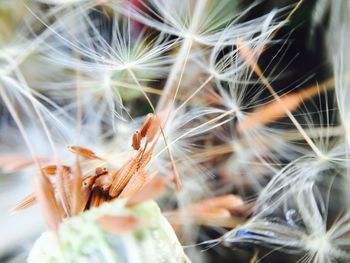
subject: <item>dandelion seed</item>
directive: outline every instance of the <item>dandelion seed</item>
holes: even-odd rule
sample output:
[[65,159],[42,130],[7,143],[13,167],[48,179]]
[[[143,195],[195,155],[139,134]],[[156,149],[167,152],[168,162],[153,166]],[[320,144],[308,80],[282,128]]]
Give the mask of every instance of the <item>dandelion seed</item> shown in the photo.
[[[313,183],[307,183],[302,186],[298,185],[299,189],[291,189],[286,198],[290,198],[295,201],[298,216],[294,220],[287,222],[275,222],[271,221],[271,210],[264,210],[251,219],[251,221],[226,235],[227,242],[235,242],[239,241],[246,242],[255,242],[276,248],[285,252],[301,254],[306,253],[300,260],[304,262],[329,262],[340,259],[348,259],[350,255],[346,252],[342,237],[347,235],[347,227],[343,224],[349,220],[348,211],[328,228],[327,223],[327,202],[325,205],[320,193]],[[284,199],[285,211],[290,211],[292,205]],[[241,230],[251,234],[240,234],[236,232]]]

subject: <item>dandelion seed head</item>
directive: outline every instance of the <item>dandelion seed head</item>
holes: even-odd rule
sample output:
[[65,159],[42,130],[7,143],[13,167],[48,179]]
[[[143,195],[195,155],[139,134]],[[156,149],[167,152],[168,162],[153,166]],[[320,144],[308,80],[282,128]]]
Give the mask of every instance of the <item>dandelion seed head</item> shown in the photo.
[[[224,0],[151,0],[147,1],[61,0],[28,1],[26,16],[14,33],[11,25],[0,33],[0,95],[22,134],[34,159],[41,154],[74,167],[78,164],[73,154],[69,156],[61,150],[68,144],[79,145],[86,156],[91,157],[88,148],[94,149],[99,157],[90,162],[80,161],[83,173],[101,176],[100,169],[114,169],[125,168],[128,160],[137,161],[130,171],[138,170],[141,176],[135,179],[132,186],[147,179],[141,168],[147,168],[151,173],[170,178],[181,177],[182,191],[178,193],[166,193],[160,203],[167,207],[180,209],[206,197],[234,191],[245,197],[257,196],[252,214],[240,221],[240,225],[222,238],[227,244],[248,243],[261,245],[287,253],[305,255],[300,259],[323,263],[348,258],[349,214],[348,207],[342,204],[344,214],[338,213],[340,205],[330,206],[330,190],[320,187],[337,180],[346,180],[349,176],[348,152],[350,139],[348,77],[344,77],[349,69],[346,30],[348,23],[343,15],[336,17],[333,12],[346,4],[320,2],[314,17],[314,23],[320,23],[329,6],[331,13],[328,47],[334,68],[336,105],[331,104],[333,94],[328,85],[317,83],[310,90],[297,80],[294,87],[274,87],[278,80],[289,78],[289,69],[276,73],[281,50],[263,67],[265,58],[274,44],[289,45],[292,41],[276,38],[282,36],[280,29],[290,21],[284,20],[286,8],[269,10],[264,16],[256,17],[262,3],[258,1],[241,11],[238,1]],[[160,119],[162,133],[150,139],[141,137],[138,128],[151,108]],[[185,217],[184,241],[197,241],[199,227]],[[136,259],[131,245],[124,251],[131,260]],[[234,211],[224,211],[223,215],[232,223]],[[153,148],[151,152],[140,152],[142,145]],[[301,0],[288,18],[300,7]],[[345,190],[339,186],[339,195]],[[100,253],[93,257],[98,261]],[[0,8],[9,4],[0,3]]]

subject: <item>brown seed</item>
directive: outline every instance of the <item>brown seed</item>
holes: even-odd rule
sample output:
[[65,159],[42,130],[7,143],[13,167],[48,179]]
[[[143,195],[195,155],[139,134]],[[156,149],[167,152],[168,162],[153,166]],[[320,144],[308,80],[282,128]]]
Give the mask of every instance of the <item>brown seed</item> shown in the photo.
[[133,150],[138,150],[140,149],[141,141],[141,135],[139,131],[136,131],[133,136],[132,141],[132,147],[135,149]]
[[97,167],[95,170],[95,172],[96,176],[100,176],[108,173],[108,169],[104,167]]
[[147,115],[142,127],[141,128],[141,132],[140,130],[141,137],[145,137],[148,132],[149,129],[154,119],[154,115],[151,113],[150,113]]
[[105,174],[100,176],[95,180],[94,187],[96,187],[100,188],[103,192],[108,191],[111,185],[112,181],[111,176],[109,174]]
[[89,176],[85,176],[82,181],[82,185],[83,189],[91,188],[94,184],[96,179],[97,179],[97,176],[96,175],[92,176],[91,175]]

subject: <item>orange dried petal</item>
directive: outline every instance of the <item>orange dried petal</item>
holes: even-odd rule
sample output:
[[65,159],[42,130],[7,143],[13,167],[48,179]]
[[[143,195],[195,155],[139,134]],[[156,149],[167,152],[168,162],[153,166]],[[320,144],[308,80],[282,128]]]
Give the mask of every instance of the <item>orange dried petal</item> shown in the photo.
[[156,177],[152,179],[146,184],[136,193],[127,200],[126,206],[130,207],[138,204],[148,200],[157,198],[165,189],[167,184],[167,180],[165,178],[161,177]]
[[122,168],[118,174],[118,176],[113,179],[111,186],[109,190],[109,194],[111,197],[115,197],[119,195],[122,191],[133,175],[137,170],[139,165],[139,162],[137,158],[133,158],[135,159],[132,159]]
[[67,146],[67,149],[73,153],[77,154],[85,158],[93,160],[96,159],[103,159],[98,156],[92,151],[86,148],[80,147],[81,146],[69,145],[71,146]]
[[136,172],[127,184],[123,190],[118,197],[119,198],[124,198],[129,197],[135,194],[146,184],[148,177],[145,171],[141,170],[137,172]]
[[134,216],[130,215],[126,216],[118,216],[106,215],[97,219],[97,223],[105,230],[110,233],[115,234],[121,234],[128,233],[134,231],[139,227],[140,223],[138,219]]
[[31,194],[27,196],[19,203],[13,208],[11,209],[11,213],[15,213],[28,208],[35,204],[37,200],[36,201],[36,197],[34,193],[31,193]]
[[38,201],[42,209],[45,218],[50,229],[56,232],[61,221],[63,217],[62,210],[57,201],[55,195],[53,187],[51,183],[45,175],[35,176],[35,194]]
[[158,133],[160,129],[160,119],[157,117],[153,119],[146,135],[147,142],[149,142],[153,141],[153,140]]
[[71,168],[68,166],[63,165],[59,166],[55,165],[48,165],[46,166],[45,166],[41,169],[44,174],[47,175],[55,175],[57,173],[58,169],[58,168],[63,170],[64,173],[71,173]]

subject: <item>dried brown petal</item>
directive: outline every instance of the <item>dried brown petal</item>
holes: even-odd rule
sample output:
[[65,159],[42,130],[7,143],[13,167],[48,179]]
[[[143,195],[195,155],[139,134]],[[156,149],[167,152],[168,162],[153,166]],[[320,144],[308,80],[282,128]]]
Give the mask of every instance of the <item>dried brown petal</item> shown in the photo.
[[137,172],[136,172],[127,184],[123,190],[118,197],[119,198],[124,198],[132,196],[135,194],[146,184],[148,177],[145,171],[141,170]]
[[260,79],[275,99],[276,100],[262,107],[255,112],[242,123],[240,129],[242,132],[246,129],[250,129],[256,126],[266,124],[272,122],[281,118],[282,117],[287,116],[291,119],[290,112],[295,110],[302,104],[304,100],[309,99],[323,91],[334,86],[334,80],[327,81],[322,84],[322,90],[318,85],[310,87],[299,92],[290,94],[286,96],[282,97],[279,96],[266,78],[263,72],[259,66],[257,60],[254,56],[251,56],[252,52],[247,42],[243,39],[239,39],[236,43],[238,49],[244,60],[248,63],[250,67]]
[[97,223],[105,230],[110,233],[115,234],[124,234],[135,231],[139,226],[140,224],[139,220],[134,216],[130,215],[126,216],[118,216],[106,215],[97,219]]
[[153,141],[153,140],[158,133],[160,129],[160,119],[158,117],[154,117],[152,121],[150,126],[146,135],[147,142],[149,142]]
[[286,116],[286,109],[292,112],[296,110],[306,100],[308,100],[317,95],[321,92],[325,90],[330,86],[332,86],[332,82],[319,85],[312,86],[305,88],[300,91],[291,93],[281,97],[279,102],[275,100],[261,106],[254,111],[246,118],[241,122],[239,127],[241,131],[248,130],[260,125],[264,125],[275,121]]
[[227,195],[219,196],[203,200],[193,205],[192,206],[192,207],[199,208],[208,208],[206,209],[213,208],[224,208],[229,210],[233,210],[242,206],[243,206],[244,203],[240,196],[229,194]]
[[228,218],[232,215],[230,213],[227,209],[221,208],[215,208],[209,207],[211,208],[205,208],[203,207],[199,209],[196,208],[195,210],[194,208],[186,210],[189,213],[198,217],[206,219],[227,218]]
[[83,177],[80,165],[79,159],[77,156],[76,161],[76,165],[73,178],[72,181],[72,193],[70,202],[71,204],[71,211],[73,215],[77,215],[79,213],[84,209],[83,206],[83,199],[82,201],[83,195]]
[[147,184],[145,184],[143,188],[141,188],[138,192],[128,199],[126,206],[130,207],[138,204],[148,200],[157,198],[165,189],[167,184],[167,180],[165,178],[161,177],[154,177],[154,178],[150,180]]
[[118,175],[118,176],[113,179],[112,184],[109,191],[109,195],[112,197],[115,197],[119,195],[122,191],[133,175],[137,170],[138,168],[139,162],[137,158],[133,158],[135,159],[132,159],[123,167]]
[[102,196],[103,196],[103,192],[100,189],[96,188],[92,190],[90,202],[90,208],[94,207],[98,207],[100,205]]
[[11,213],[15,213],[28,208],[32,206],[37,202],[36,197],[34,193],[31,193],[31,194],[27,196],[18,204],[13,208],[11,209]]
[[80,206],[78,211],[75,212],[78,214],[88,209],[88,203],[91,197],[92,191],[92,189],[90,188],[86,188],[88,189],[83,189],[82,193],[81,202],[81,206]]
[[164,214],[172,225],[174,227],[178,227],[178,225],[183,224],[188,224],[188,222],[191,222],[191,224],[204,225],[219,227],[229,228],[231,229],[243,224],[246,220],[243,218],[235,216],[225,217],[211,217],[203,214],[204,217],[198,217],[197,215],[193,215],[186,213],[186,217],[182,216],[181,215],[181,214],[176,213],[172,213],[166,212]]
[[203,94],[202,99],[210,105],[223,105],[224,102],[223,101],[222,97],[216,92],[212,90],[208,90]]
[[2,166],[12,162],[15,161],[20,160],[24,158],[28,159],[29,158],[21,154],[17,154],[15,153],[13,154],[8,154],[0,155],[0,167],[2,167]]
[[45,175],[35,176],[35,194],[39,204],[41,206],[44,216],[46,219],[49,228],[55,232],[57,232],[60,223],[63,217],[62,210],[57,201],[55,197],[54,190],[51,183]]
[[[20,154],[6,154],[0,156],[0,168],[1,168],[7,172],[13,172],[33,165],[34,163],[33,159],[24,155]],[[46,163],[50,160],[47,158],[41,157],[36,158],[42,163]]]
[[77,154],[85,158],[93,160],[95,159],[99,159],[101,160],[103,159],[98,156],[92,151],[86,148],[84,148],[79,146],[69,145],[71,146],[67,146],[67,149],[73,153]]
[[113,172],[111,176],[113,182],[113,180],[114,180],[119,176],[122,169],[118,169],[114,172]]
[[54,165],[49,165],[45,166],[41,169],[44,174],[47,175],[53,175],[57,174],[58,168],[63,170],[64,173],[71,173],[71,168],[69,166],[61,165],[60,166]]
[[154,147],[151,148],[151,149],[142,154],[141,158],[139,160],[138,169],[146,168],[146,167],[149,163],[151,159],[153,153],[153,149]]
[[55,182],[56,189],[58,193],[58,197],[66,214],[69,216],[71,215],[71,210],[70,185],[70,179],[67,173],[66,173],[59,167],[58,166],[58,171],[56,183]]
[[[241,214],[243,207],[243,201],[240,196],[229,194],[227,195],[219,196],[206,199],[186,207],[176,210],[164,213],[168,218],[175,218],[176,220],[182,217],[182,214],[186,214],[187,217],[192,217],[190,220],[196,221],[198,223],[212,224],[214,219],[220,220],[225,219],[230,218],[232,217],[231,213],[237,214]],[[223,225],[223,222],[219,223]]]

